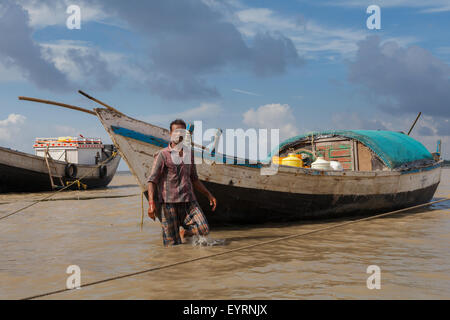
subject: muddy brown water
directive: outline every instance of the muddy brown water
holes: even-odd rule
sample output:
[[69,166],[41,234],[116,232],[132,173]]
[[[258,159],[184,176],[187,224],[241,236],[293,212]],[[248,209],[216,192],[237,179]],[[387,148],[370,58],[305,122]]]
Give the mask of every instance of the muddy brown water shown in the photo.
[[[450,299],[450,202],[445,202],[408,213],[351,225],[299,238],[292,239],[212,258],[49,296],[44,299]],[[162,246],[160,226],[146,217],[143,232],[139,228],[141,212],[139,189],[131,175],[119,174],[114,178],[109,188],[95,191],[71,191],[58,194],[55,201],[42,202],[20,213],[0,221],[0,299],[17,299],[66,288],[66,270],[69,265],[78,265],[81,270],[81,284],[86,283],[243,246],[340,223],[347,220],[308,223],[267,225],[236,228],[213,229],[210,237],[227,240],[227,245],[212,247],[196,247],[185,245],[168,248]],[[36,193],[0,195],[0,217],[46,195]],[[369,276],[366,272],[368,265],[378,265],[381,270],[381,290],[368,290],[366,283]],[[450,196],[450,169],[444,169],[436,198]]]

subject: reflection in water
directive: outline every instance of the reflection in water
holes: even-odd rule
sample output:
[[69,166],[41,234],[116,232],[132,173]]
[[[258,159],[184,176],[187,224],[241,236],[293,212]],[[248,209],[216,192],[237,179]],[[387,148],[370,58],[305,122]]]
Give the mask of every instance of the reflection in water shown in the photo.
[[[372,298],[399,299],[450,298],[450,203],[446,202],[404,214],[400,214],[254,248],[141,275],[105,283],[48,297],[56,299],[248,299],[361,299]],[[65,288],[67,266],[80,265],[82,275],[81,284],[220,252],[285,236],[313,230],[343,222],[336,220],[213,229],[211,239],[225,239],[225,246],[198,246],[186,245],[167,248],[162,247],[160,225],[146,218],[143,231],[139,229],[141,211],[139,188],[134,184],[134,178],[128,175],[116,175],[110,189],[66,192],[56,195],[59,200],[39,204],[0,222],[0,298],[19,298]],[[0,195],[0,215],[4,215],[46,195],[42,193]],[[366,286],[367,275],[366,270],[369,265],[378,265],[381,269],[381,290],[369,290]],[[445,168],[436,198],[450,195],[450,170]],[[82,202],[77,199],[90,198]]]

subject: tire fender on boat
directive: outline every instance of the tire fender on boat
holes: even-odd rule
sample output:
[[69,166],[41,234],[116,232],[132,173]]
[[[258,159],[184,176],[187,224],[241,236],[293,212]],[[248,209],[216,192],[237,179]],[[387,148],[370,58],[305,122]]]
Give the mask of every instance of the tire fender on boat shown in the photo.
[[65,168],[65,174],[67,178],[74,179],[77,177],[77,167],[76,165],[72,163],[68,163]]
[[99,174],[100,178],[104,178],[107,174],[107,166],[104,165],[100,167],[99,170]]

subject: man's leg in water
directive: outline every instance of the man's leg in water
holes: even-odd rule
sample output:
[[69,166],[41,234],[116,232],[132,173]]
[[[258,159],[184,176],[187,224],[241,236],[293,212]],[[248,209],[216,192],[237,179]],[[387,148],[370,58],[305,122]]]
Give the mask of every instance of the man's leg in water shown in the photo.
[[186,209],[187,213],[185,218],[183,224],[185,231],[181,238],[183,238],[194,235],[205,236],[209,234],[209,225],[206,218],[197,201],[194,201],[186,204]]
[[179,211],[185,209],[177,204],[166,203],[162,203],[161,218],[162,233],[163,237],[163,242],[164,246],[168,246],[172,245],[181,244],[182,242],[179,231],[180,226],[179,215]]

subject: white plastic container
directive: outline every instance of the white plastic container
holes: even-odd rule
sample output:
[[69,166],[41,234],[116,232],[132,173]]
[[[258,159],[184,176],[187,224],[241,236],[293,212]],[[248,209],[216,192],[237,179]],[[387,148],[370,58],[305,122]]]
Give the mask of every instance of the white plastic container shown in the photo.
[[343,171],[343,167],[341,163],[338,161],[330,161],[330,165],[333,170],[336,171]]
[[311,165],[312,170],[313,169],[320,170],[332,170],[331,165],[330,167],[330,162],[326,160],[322,157],[318,157]]

